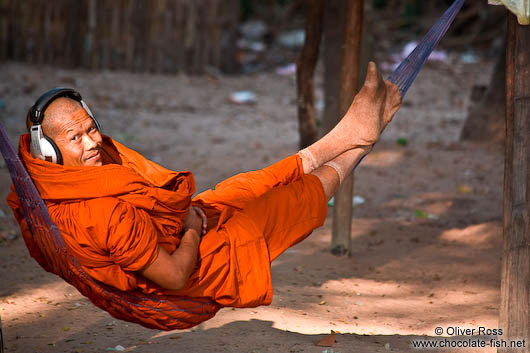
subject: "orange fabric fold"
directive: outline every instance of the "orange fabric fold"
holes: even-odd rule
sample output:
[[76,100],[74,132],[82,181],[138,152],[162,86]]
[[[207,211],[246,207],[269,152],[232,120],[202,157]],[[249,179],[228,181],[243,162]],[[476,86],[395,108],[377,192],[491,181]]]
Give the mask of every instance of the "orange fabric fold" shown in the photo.
[[[327,204],[319,179],[311,175],[304,175],[300,157],[294,155],[262,170],[239,174],[196,196],[192,201],[195,186],[192,173],[171,171],[147,159],[108,137],[103,138],[103,167],[66,167],[33,158],[29,151],[29,134],[20,137],[19,153],[48,208],[52,219],[57,225],[68,247],[89,275],[105,283],[123,290],[139,289],[147,293],[168,294],[197,298],[211,298],[222,306],[249,307],[271,303],[272,289],[270,274],[270,262],[287,248],[303,239],[324,222],[327,210]],[[185,287],[178,291],[168,291],[145,279],[137,271],[153,262],[157,256],[158,244],[172,254],[179,246],[183,222],[192,204],[202,207],[208,216],[210,230],[201,240],[197,265]],[[13,191],[8,197],[8,203],[13,209],[25,238],[30,237],[22,215],[17,195]],[[31,255],[37,258],[37,254],[30,249]]]

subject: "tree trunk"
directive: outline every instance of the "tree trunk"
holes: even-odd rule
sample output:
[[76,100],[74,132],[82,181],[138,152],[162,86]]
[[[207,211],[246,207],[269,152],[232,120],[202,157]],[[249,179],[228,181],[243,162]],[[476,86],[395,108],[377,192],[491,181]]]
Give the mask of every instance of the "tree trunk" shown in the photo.
[[[364,6],[364,0],[347,0],[346,13],[344,32],[344,41],[342,54],[341,67],[339,101],[339,111],[341,117],[346,112],[358,90],[359,84],[359,71],[361,56],[362,35]],[[343,182],[335,196],[335,200],[331,250],[333,254],[338,255],[351,254],[351,231],[353,204],[352,205],[353,189],[353,172],[352,175]]]
[[324,84],[325,106],[322,127],[322,136],[330,131],[337,123],[341,119],[339,108],[339,90],[340,84],[341,62],[342,57],[341,54],[344,35],[344,24],[345,16],[346,0],[327,0],[324,9],[323,36],[323,44]]
[[502,142],[504,139],[504,121],[506,89],[505,87],[506,77],[505,73],[506,61],[506,56],[505,51],[502,51],[496,64],[494,70],[489,86],[483,95],[478,92],[476,87],[472,93],[472,98],[473,104],[466,119],[461,135],[461,140],[482,141],[491,141]]
[[223,14],[226,23],[224,27],[226,31],[221,42],[221,70],[226,73],[235,73],[240,69],[236,58],[237,56],[237,34],[239,21],[240,7],[239,1],[234,0],[230,0],[225,2]]
[[314,107],[314,83],[313,76],[317,61],[322,31],[324,0],[308,0],[306,3],[306,9],[305,42],[300,55],[297,61],[297,100],[300,140],[299,145],[301,150],[315,142],[318,136]]

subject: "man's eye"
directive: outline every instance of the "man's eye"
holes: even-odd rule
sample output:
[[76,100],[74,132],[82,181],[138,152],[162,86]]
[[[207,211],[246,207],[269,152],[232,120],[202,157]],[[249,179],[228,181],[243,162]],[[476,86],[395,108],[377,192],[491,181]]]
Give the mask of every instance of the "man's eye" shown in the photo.
[[77,135],[76,135],[72,137],[73,142],[74,141],[78,140],[79,136]]

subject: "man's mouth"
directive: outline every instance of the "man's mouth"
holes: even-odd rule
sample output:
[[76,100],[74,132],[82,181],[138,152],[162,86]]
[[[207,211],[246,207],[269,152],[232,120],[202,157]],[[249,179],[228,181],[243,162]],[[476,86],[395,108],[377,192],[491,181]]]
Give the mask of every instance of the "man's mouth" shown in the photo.
[[86,158],[87,161],[90,160],[98,159],[100,155],[100,153],[101,152],[97,151]]

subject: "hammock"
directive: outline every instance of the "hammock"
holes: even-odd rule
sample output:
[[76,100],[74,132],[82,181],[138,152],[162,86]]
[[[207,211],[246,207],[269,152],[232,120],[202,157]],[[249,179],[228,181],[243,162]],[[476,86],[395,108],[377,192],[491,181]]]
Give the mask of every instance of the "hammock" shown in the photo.
[[0,123],[0,149],[10,173],[15,189],[23,210],[25,220],[32,235],[32,239],[24,238],[30,253],[44,269],[61,277],[76,288],[94,304],[118,319],[137,323],[149,328],[166,330],[183,329],[195,326],[198,318],[202,317],[206,320],[214,316],[221,306],[211,300],[190,298],[166,295],[148,295],[138,291],[122,291],[95,280],[86,273],[75,257],[71,255],[61,236],[58,228],[51,219],[46,206],[33,183],[21,160],[10,143],[4,128]]
[[[62,238],[58,228],[51,219],[46,206],[39,194],[23,164],[10,142],[2,124],[0,124],[0,151],[5,160],[24,213],[24,217],[32,237],[24,239],[30,253],[44,269],[57,275],[75,287],[94,304],[118,319],[137,323],[146,327],[164,330],[185,329],[195,325],[199,316],[203,321],[213,317],[220,307],[216,302],[202,298],[192,298],[164,295],[145,294],[138,291],[122,291],[91,278],[83,269],[79,262],[70,253]],[[445,33],[465,0],[457,0],[432,28],[414,51],[404,61],[388,79],[397,85],[403,97],[429,55]]]

